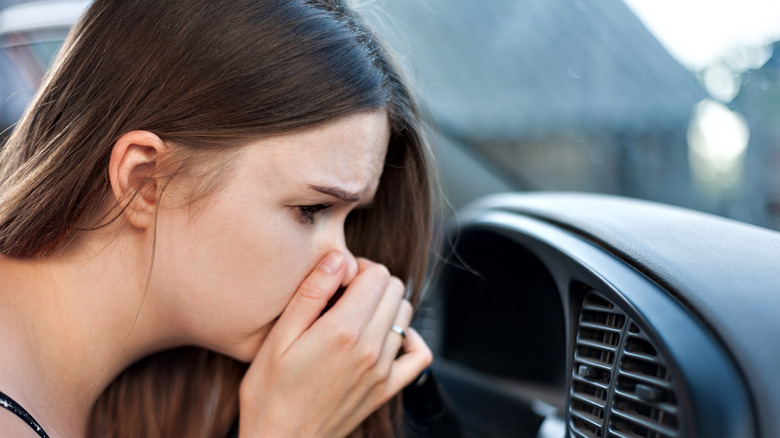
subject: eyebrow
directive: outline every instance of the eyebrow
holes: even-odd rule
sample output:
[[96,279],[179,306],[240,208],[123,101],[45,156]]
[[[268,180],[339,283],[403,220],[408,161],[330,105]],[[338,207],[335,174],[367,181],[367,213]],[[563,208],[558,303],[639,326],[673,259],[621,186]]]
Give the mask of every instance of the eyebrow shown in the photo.
[[352,203],[358,202],[361,198],[361,194],[347,192],[342,189],[335,187],[322,186],[314,185],[309,185],[310,188],[321,193],[337,198],[345,202]]

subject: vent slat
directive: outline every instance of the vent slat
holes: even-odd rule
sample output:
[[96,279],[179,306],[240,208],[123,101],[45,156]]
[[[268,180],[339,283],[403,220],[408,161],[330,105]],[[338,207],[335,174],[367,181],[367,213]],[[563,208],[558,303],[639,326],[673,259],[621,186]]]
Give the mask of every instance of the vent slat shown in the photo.
[[658,356],[653,356],[645,354],[634,352],[624,351],[623,353],[625,357],[626,356],[637,359],[642,360],[656,364],[660,363]]
[[585,296],[583,301],[585,305],[589,305],[598,306],[611,309],[614,308],[614,304],[595,293],[590,293]]
[[599,438],[598,436],[593,434],[588,431],[584,431],[579,428],[573,421],[570,421],[569,426],[570,424],[570,431],[574,434],[575,438]]
[[579,336],[576,342],[579,345],[583,345],[589,347],[603,350],[611,352],[617,352],[617,348],[613,346],[585,339],[580,339]]
[[576,399],[593,407],[603,409],[606,407],[603,400],[598,400],[576,392],[571,392],[571,396]]
[[612,411],[613,415],[617,415],[623,419],[633,423],[638,424],[647,429],[658,434],[661,434],[666,437],[678,437],[678,432],[675,430],[641,416],[629,414],[618,409],[613,409]]
[[587,379],[577,375],[573,375],[573,380],[576,381],[583,382],[590,385],[598,387],[598,388],[606,390],[609,389],[609,385],[604,383],[599,382],[590,380]]
[[612,364],[602,362],[596,360],[592,358],[581,356],[575,353],[574,361],[580,363],[584,365],[595,367],[608,371],[612,371]]
[[597,305],[587,303],[583,305],[582,309],[591,311],[608,313],[619,314],[624,313],[618,309],[614,308],[604,307]]
[[589,424],[595,428],[603,428],[603,419],[596,418],[584,412],[576,410],[572,410],[571,415]]
[[647,406],[662,410],[672,415],[678,415],[679,411],[678,407],[676,405],[669,403],[649,403],[641,399],[634,394],[629,392],[623,391],[619,389],[615,389],[615,394],[620,396],[631,400],[634,402],[643,404]]
[[644,438],[640,435],[636,434],[632,432],[624,432],[613,429],[609,429],[609,438]]
[[605,331],[613,333],[620,333],[621,329],[613,327],[608,325],[584,321],[580,321],[580,328],[586,328]]
[[672,386],[669,381],[639,373],[626,371],[618,368],[618,376],[628,377],[632,379],[653,385],[667,390],[671,390]]
[[629,331],[628,334],[628,338],[631,339],[640,339],[648,342],[652,341],[646,336],[644,332],[638,330],[638,328],[637,327],[636,331]]
[[611,369],[614,365],[616,357],[616,352],[587,346],[583,344],[577,344],[575,348],[575,356],[582,358],[586,358],[597,362],[603,364]]

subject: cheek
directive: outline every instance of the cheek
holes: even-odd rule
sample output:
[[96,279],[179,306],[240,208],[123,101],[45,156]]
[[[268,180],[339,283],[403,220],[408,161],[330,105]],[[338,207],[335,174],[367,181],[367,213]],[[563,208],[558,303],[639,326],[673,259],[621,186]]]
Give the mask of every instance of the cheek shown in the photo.
[[228,269],[246,274],[245,278],[250,282],[263,277],[263,284],[249,284],[245,286],[260,286],[266,288],[271,287],[275,290],[297,286],[310,269],[314,252],[312,242],[308,234],[297,228],[282,211],[263,215],[262,219],[253,220],[247,219],[237,223],[226,225],[224,231],[227,237],[221,240],[222,249],[230,261]]
[[[266,215],[262,221],[253,221],[246,218],[238,221],[222,222],[221,232],[207,243],[201,241],[201,248],[208,248],[205,253],[201,252],[202,258],[198,264],[205,274],[209,276],[208,283],[228,293],[232,298],[232,303],[240,310],[246,308],[254,312],[259,312],[265,318],[276,317],[308,272],[312,249],[304,234],[295,232],[272,216]],[[219,254],[211,253],[214,248]]]
[[249,215],[245,208],[234,210],[216,205],[191,220],[178,219],[160,223],[159,235],[170,237],[159,241],[158,250],[159,257],[154,270],[161,274],[169,301],[167,307],[178,316],[181,327],[192,342],[228,353],[224,348],[243,350],[256,342],[255,335],[267,331],[268,326],[282,312],[299,285],[311,271],[319,260],[310,233],[291,221],[284,211],[270,211]]

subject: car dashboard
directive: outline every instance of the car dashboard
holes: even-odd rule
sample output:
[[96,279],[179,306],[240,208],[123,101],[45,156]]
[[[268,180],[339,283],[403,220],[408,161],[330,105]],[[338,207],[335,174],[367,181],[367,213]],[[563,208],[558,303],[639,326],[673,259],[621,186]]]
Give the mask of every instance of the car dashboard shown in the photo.
[[778,320],[780,282],[774,267],[780,259],[780,233],[678,208],[611,196],[559,193],[493,195],[459,212],[450,225],[434,282],[415,322],[436,353],[433,369],[467,437],[597,438],[725,437],[779,437],[780,385],[775,373],[780,369],[780,349],[772,337],[780,331]]

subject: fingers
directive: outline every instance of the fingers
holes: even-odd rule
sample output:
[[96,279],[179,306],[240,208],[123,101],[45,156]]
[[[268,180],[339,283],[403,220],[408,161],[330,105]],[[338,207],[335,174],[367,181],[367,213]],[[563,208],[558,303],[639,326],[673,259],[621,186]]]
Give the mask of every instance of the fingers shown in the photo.
[[388,380],[388,389],[394,394],[409,384],[426,368],[430,365],[433,359],[432,353],[423,339],[416,330],[409,327],[406,331],[407,336],[403,345],[403,354],[394,361]]
[[323,324],[331,324],[352,332],[358,337],[365,337],[367,328],[374,318],[377,309],[385,296],[391,279],[391,275],[385,266],[359,258],[358,263],[360,271],[337,302],[322,318]]
[[333,251],[326,255],[316,268],[309,275],[299,287],[277,322],[271,334],[268,339],[280,344],[283,349],[290,345],[308,329],[318,318],[330,299],[338,289],[346,272],[345,266],[346,260],[344,254],[338,251]]
[[[365,335],[376,341],[380,345],[385,341],[392,325],[396,324],[404,329],[408,324],[402,314],[399,320],[399,311],[402,304],[405,286],[401,280],[396,277],[390,277],[385,290],[375,310],[371,323],[367,326]],[[397,343],[396,350],[400,347],[400,343]]]
[[[344,338],[357,341],[361,349],[365,351],[366,359],[361,370],[373,368],[372,374],[386,378],[391,365],[404,341],[403,337],[390,330],[393,324],[404,330],[409,326],[412,314],[412,305],[404,299],[405,285],[401,280],[391,275],[384,266],[359,258],[360,272],[347,289],[337,304],[328,311],[320,324],[328,324],[330,330],[348,330],[352,335]],[[357,345],[348,345],[352,349]]]
[[[264,342],[242,382],[239,397],[241,405],[241,428],[251,432],[277,430],[285,436],[345,436],[374,410],[411,382],[431,361],[431,352],[417,332],[408,328],[413,308],[403,297],[405,286],[381,265],[365,260],[359,260],[359,273],[350,282],[344,293],[326,313],[321,313],[347,276],[346,255],[334,251],[326,256],[301,284]],[[390,329],[394,323],[407,332],[406,340]]]
[[[386,402],[416,379],[422,371],[430,365],[433,359],[432,353],[423,339],[413,327],[405,330],[407,336],[403,342],[404,349],[403,354],[392,360],[386,374],[374,385],[373,390],[366,394],[365,398],[361,401],[361,405],[369,407],[369,413]],[[389,335],[402,339],[395,332]],[[398,350],[394,350],[393,357],[397,354]]]
[[[326,257],[301,285],[277,323],[274,331],[283,346],[292,344],[308,330],[312,335],[325,333],[337,337],[331,352],[339,350],[339,340],[344,340],[345,353],[357,357],[358,368],[353,370],[359,372],[369,372],[377,382],[384,381],[383,387],[392,387],[394,391],[400,390],[430,363],[431,352],[417,332],[408,328],[413,312],[411,304],[404,299],[405,285],[396,277],[392,277],[385,266],[363,259],[358,259],[359,273],[349,285],[340,299],[322,316],[322,311],[341,283],[346,271],[345,258],[340,252],[333,252]],[[406,339],[390,329],[393,324],[400,327],[408,334]],[[405,353],[397,357],[402,345]]]
[[[389,328],[385,334],[385,340],[380,358],[377,366],[384,369],[389,370],[398,355],[399,350],[405,341],[405,337]],[[413,310],[411,304],[406,300],[402,300],[399,304],[394,320],[391,324],[398,326],[408,334],[408,329],[412,316]]]

